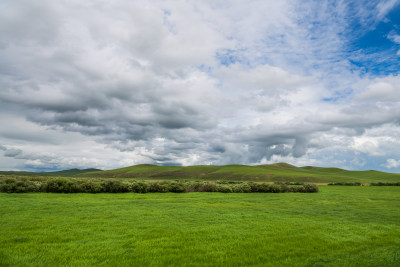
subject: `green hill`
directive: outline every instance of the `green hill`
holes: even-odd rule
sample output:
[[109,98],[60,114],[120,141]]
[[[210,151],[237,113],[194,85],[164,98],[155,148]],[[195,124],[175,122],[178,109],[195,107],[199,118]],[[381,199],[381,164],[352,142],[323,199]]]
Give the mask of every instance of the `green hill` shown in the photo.
[[91,177],[104,178],[108,177],[121,178],[152,179],[156,180],[169,179],[233,180],[259,181],[270,182],[284,181],[293,182],[316,182],[320,183],[341,182],[358,182],[362,183],[379,182],[400,182],[400,174],[388,173],[370,170],[371,171],[352,171],[336,168],[328,168],[308,166],[302,167],[298,167],[285,163],[275,163],[277,164],[251,166],[245,165],[227,165],[221,166],[209,165],[187,166],[162,166],[147,164],[138,165],[117,169],[79,174],[80,177]]
[[74,169],[51,172],[33,172],[11,171],[0,171],[0,175],[33,176],[52,176],[75,177],[108,178],[130,178],[152,180],[171,180],[179,179],[202,180],[221,180],[242,181],[283,182],[311,182],[320,183],[353,182],[365,183],[378,182],[400,182],[400,174],[388,173],[371,170],[367,171],[350,171],[338,168],[329,168],[309,166],[302,167],[298,167],[285,163],[277,163],[275,164],[251,166],[247,165],[225,165],[221,166],[211,165],[183,166],[162,166],[147,164],[137,165],[123,168],[104,171],[96,169]]

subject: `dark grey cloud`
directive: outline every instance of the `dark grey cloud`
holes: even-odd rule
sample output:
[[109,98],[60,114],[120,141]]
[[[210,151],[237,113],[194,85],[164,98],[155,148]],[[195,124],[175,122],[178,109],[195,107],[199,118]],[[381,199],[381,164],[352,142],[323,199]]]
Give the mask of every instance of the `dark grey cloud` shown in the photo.
[[9,157],[13,157],[15,158],[21,155],[22,155],[22,150],[16,149],[6,149],[4,153],[4,156]]

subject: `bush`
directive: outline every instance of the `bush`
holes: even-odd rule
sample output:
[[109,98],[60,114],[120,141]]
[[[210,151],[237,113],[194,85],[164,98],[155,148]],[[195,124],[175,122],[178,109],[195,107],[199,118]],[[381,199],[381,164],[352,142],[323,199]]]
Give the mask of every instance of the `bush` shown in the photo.
[[380,182],[376,183],[371,183],[371,186],[400,186],[400,182],[396,182],[398,183],[394,182],[392,183],[388,182],[384,183],[383,182]]
[[80,191],[78,192],[87,193],[99,193],[103,191],[103,188],[101,184],[91,181],[85,181],[80,184]]
[[214,183],[219,184],[240,184],[243,182],[237,181],[219,181],[219,180]]
[[218,185],[216,186],[216,190],[217,192],[226,193],[231,193],[233,192],[231,186],[227,185]]
[[251,193],[252,191],[252,190],[251,186],[247,183],[243,183],[241,184],[237,184],[233,186],[232,187],[232,191],[236,193]]
[[304,182],[274,182],[274,184],[285,185],[304,185]]
[[355,183],[349,182],[339,182],[335,183],[330,183],[327,185],[342,186],[362,186],[362,184],[358,182],[353,182]]
[[0,185],[0,192],[13,193],[20,193],[35,192],[39,192],[41,184],[36,182],[25,179],[18,180],[15,178],[7,178],[1,182]]
[[217,192],[217,187],[215,183],[205,182],[203,182],[198,188],[198,192]]
[[156,192],[163,193],[168,192],[168,182],[158,183],[159,182],[154,182],[149,184],[147,192]]
[[306,184],[302,186],[302,191],[300,192],[307,193],[317,193],[319,190],[318,186],[315,184]]
[[[244,182],[221,182],[191,181],[187,182],[183,181],[174,181],[152,182],[125,180],[125,181],[114,179],[102,179],[98,180],[90,179],[58,178],[18,177],[0,177],[0,192],[16,193],[31,192],[73,193],[98,193],[102,192],[111,193],[115,193],[132,192],[137,193],[158,192],[162,193],[167,192],[181,193],[186,192],[197,192],[248,193],[272,193],[295,192],[318,192],[318,187],[314,184],[305,184],[301,186],[295,186],[284,183],[268,184],[264,183]],[[400,185],[400,183],[379,183],[375,185]]]
[[271,190],[268,192],[274,193],[278,193],[282,192],[281,187],[280,185],[273,184],[269,186],[269,190]]
[[116,180],[105,180],[107,181],[103,181],[101,185],[102,189],[103,192],[112,193],[123,193],[131,191],[129,190],[129,185],[121,182],[122,181]]
[[186,192],[186,188],[183,185],[183,184],[175,182],[173,182],[168,185],[168,191],[170,192],[177,193],[181,193]]
[[73,187],[73,182],[64,178],[54,178],[56,179],[51,179],[47,180],[44,184],[44,190],[45,192],[58,193],[72,193],[76,192],[76,187]]
[[255,186],[252,186],[253,192],[266,193],[272,192],[271,191],[271,186],[268,184],[262,183],[264,184],[255,184]]
[[130,191],[136,193],[147,193],[149,188],[149,185],[144,182],[135,182],[130,185]]
[[186,187],[187,192],[200,192],[199,188],[204,184],[201,182],[197,182],[197,181],[195,182],[189,182]]

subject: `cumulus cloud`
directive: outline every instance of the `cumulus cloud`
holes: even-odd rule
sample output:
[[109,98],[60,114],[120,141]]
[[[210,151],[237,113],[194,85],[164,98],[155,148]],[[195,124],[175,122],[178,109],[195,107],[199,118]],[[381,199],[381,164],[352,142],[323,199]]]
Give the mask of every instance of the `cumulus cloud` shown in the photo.
[[[394,151],[383,153],[388,146],[400,147],[395,141],[400,112],[399,78],[394,75],[377,78],[359,75],[347,58],[348,26],[354,18],[366,29],[385,19],[389,11],[397,5],[397,1],[369,1],[365,4],[341,2],[333,3],[309,1],[183,1],[114,1],[110,2],[50,1],[33,2],[20,0],[0,2],[0,116],[1,168],[35,169],[81,167],[111,168],[141,163],[193,165],[198,164],[258,164],[282,160],[298,164],[337,164],[353,167],[367,166],[366,159],[355,160],[340,153],[361,153],[376,157],[394,155]],[[394,130],[381,136],[373,136],[371,130]],[[336,158],[329,158],[328,153],[337,153]],[[396,43],[397,34],[388,37]],[[342,163],[338,157],[347,158]]]
[[366,86],[366,90],[357,95],[357,99],[363,100],[382,101],[395,102],[400,100],[400,77],[396,76],[390,76],[382,78],[376,78]]
[[390,159],[392,158],[388,159],[387,160],[385,166],[385,167],[389,169],[396,168],[400,166],[400,160]]

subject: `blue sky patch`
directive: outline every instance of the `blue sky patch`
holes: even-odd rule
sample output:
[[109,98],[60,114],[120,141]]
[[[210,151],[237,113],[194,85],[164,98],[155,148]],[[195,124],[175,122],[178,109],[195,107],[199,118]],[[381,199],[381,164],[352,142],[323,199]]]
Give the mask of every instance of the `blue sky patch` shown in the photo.
[[398,52],[400,48],[400,44],[393,41],[390,37],[392,35],[400,34],[400,5],[398,5],[381,21],[376,24],[364,25],[363,27],[360,23],[354,24],[349,33],[349,56],[350,62],[359,68],[364,72],[379,76],[391,74],[395,74],[400,72],[400,64]]

